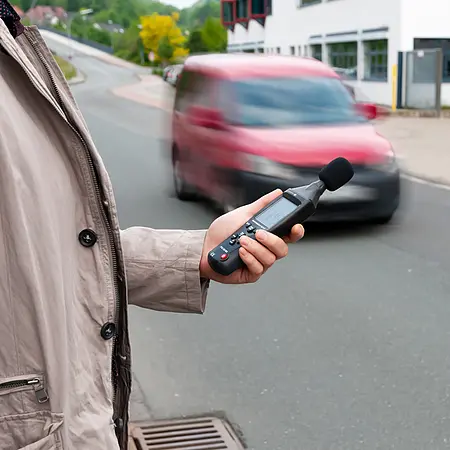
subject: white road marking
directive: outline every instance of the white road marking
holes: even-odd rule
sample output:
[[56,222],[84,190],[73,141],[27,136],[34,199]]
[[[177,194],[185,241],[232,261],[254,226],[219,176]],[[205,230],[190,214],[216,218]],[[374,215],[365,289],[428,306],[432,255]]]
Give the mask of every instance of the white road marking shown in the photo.
[[447,185],[442,183],[429,180],[427,180],[414,176],[405,174],[401,174],[401,177],[409,181],[420,184],[425,185],[431,186],[437,188],[445,190],[450,191],[450,185]]

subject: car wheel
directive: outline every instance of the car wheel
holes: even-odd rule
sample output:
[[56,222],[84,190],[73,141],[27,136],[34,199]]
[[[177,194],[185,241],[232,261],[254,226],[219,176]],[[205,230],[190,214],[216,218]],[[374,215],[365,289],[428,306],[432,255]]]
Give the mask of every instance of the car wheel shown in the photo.
[[173,156],[172,164],[173,168],[173,178],[175,193],[178,199],[183,200],[192,200],[196,197],[194,188],[191,186],[184,180],[182,172],[180,160],[177,151],[174,151]]

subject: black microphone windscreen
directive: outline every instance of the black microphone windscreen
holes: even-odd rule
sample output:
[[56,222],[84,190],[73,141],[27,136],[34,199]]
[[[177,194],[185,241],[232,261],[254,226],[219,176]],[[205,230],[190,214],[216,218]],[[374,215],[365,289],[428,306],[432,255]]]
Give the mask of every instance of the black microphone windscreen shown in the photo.
[[319,179],[325,184],[326,189],[330,191],[334,191],[340,188],[352,179],[354,172],[353,168],[350,162],[346,159],[342,157],[338,157],[332,161],[320,171],[319,175]]

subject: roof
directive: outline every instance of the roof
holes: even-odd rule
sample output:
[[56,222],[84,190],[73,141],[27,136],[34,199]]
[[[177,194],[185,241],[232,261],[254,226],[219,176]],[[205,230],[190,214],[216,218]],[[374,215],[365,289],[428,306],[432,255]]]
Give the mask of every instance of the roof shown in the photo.
[[39,5],[31,9],[26,12],[26,16],[35,20],[43,20],[46,18],[56,17],[60,19],[66,18],[67,14],[63,7],[43,6]]
[[225,78],[261,77],[310,75],[332,77],[338,77],[338,75],[327,65],[313,58],[303,57],[274,55],[241,53],[243,54],[212,54],[193,56],[188,57],[185,62],[185,69],[191,68]]

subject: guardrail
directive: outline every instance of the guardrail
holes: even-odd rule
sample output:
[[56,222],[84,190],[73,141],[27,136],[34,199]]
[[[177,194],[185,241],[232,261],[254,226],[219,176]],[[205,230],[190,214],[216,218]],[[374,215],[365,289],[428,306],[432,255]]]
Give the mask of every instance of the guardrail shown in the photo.
[[[71,39],[75,41],[94,48],[107,53],[111,54],[115,53],[112,47],[101,44],[91,40],[78,37],[74,36],[71,36]],[[45,26],[39,26],[39,29],[45,30],[65,37],[69,38],[68,34],[65,32],[51,27]]]

